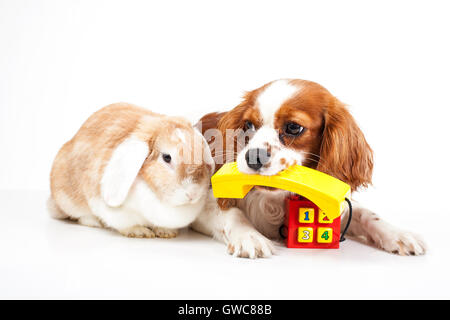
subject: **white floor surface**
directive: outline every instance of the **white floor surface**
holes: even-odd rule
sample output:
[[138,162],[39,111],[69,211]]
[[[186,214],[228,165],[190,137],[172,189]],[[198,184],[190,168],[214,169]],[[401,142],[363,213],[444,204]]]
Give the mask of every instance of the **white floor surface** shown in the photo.
[[[227,254],[223,244],[189,230],[183,230],[177,239],[130,239],[108,230],[89,228],[72,223],[53,220],[46,214],[45,203],[48,193],[41,191],[1,191],[0,196],[1,231],[0,236],[0,298],[69,298],[206,299],[265,299],[392,298],[450,298],[449,285],[449,251],[443,237],[446,227],[430,220],[422,225],[430,249],[427,255],[419,257],[403,257],[392,255],[350,240],[345,241],[339,250],[311,250],[289,249],[278,246],[277,254],[269,259],[252,260],[233,258]],[[413,220],[410,225],[420,224]]]

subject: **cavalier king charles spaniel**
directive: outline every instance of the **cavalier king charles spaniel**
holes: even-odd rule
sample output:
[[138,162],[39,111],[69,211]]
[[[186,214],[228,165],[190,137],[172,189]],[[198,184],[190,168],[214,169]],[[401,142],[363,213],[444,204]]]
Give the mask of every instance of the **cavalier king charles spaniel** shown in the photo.
[[[373,152],[357,124],[345,105],[319,84],[303,80],[283,79],[268,83],[259,88],[246,93],[241,103],[230,111],[221,113],[211,113],[204,116],[196,126],[200,130],[207,140],[216,163],[216,171],[224,162],[237,161],[240,172],[248,174],[274,175],[292,165],[298,164],[322,171],[351,185],[352,192],[371,183],[373,164]],[[280,240],[279,229],[284,221],[284,200],[290,192],[268,187],[254,187],[244,199],[219,199],[191,226],[196,230],[222,240],[227,244],[229,253],[236,256],[253,258],[270,256],[275,251],[270,239]],[[425,253],[425,246],[420,237],[412,233],[403,231],[382,220],[379,216],[352,200],[353,208],[353,216],[348,232],[348,236],[370,243],[389,252],[402,255],[420,255]],[[348,215],[347,209],[341,214],[343,227],[347,222]],[[215,131],[221,133],[221,138],[207,133]],[[219,140],[225,142],[218,145]]]

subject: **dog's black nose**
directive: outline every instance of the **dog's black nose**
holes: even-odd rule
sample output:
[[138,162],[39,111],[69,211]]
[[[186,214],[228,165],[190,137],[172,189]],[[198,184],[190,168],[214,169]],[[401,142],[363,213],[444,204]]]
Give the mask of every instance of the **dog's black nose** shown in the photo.
[[253,148],[255,149],[250,149],[246,152],[245,157],[248,167],[249,167],[256,171],[260,169],[261,167],[269,162],[270,158],[270,153],[267,149],[257,148]]

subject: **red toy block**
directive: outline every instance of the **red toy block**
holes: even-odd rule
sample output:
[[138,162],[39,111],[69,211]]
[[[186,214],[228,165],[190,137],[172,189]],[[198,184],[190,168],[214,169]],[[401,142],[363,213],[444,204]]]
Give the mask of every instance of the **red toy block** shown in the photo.
[[314,203],[303,197],[298,195],[293,195],[286,198],[285,203],[286,213],[285,217],[286,245],[289,248],[310,248],[333,249],[339,248],[340,232],[340,217],[336,218],[330,223],[326,223],[328,217],[325,217],[319,221],[319,209]]

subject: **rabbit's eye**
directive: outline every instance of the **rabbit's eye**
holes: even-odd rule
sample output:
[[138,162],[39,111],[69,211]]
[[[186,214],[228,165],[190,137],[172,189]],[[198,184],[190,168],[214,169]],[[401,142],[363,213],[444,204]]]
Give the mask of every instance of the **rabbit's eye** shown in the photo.
[[163,160],[167,163],[170,163],[171,161],[171,156],[168,154],[162,154],[162,156]]

